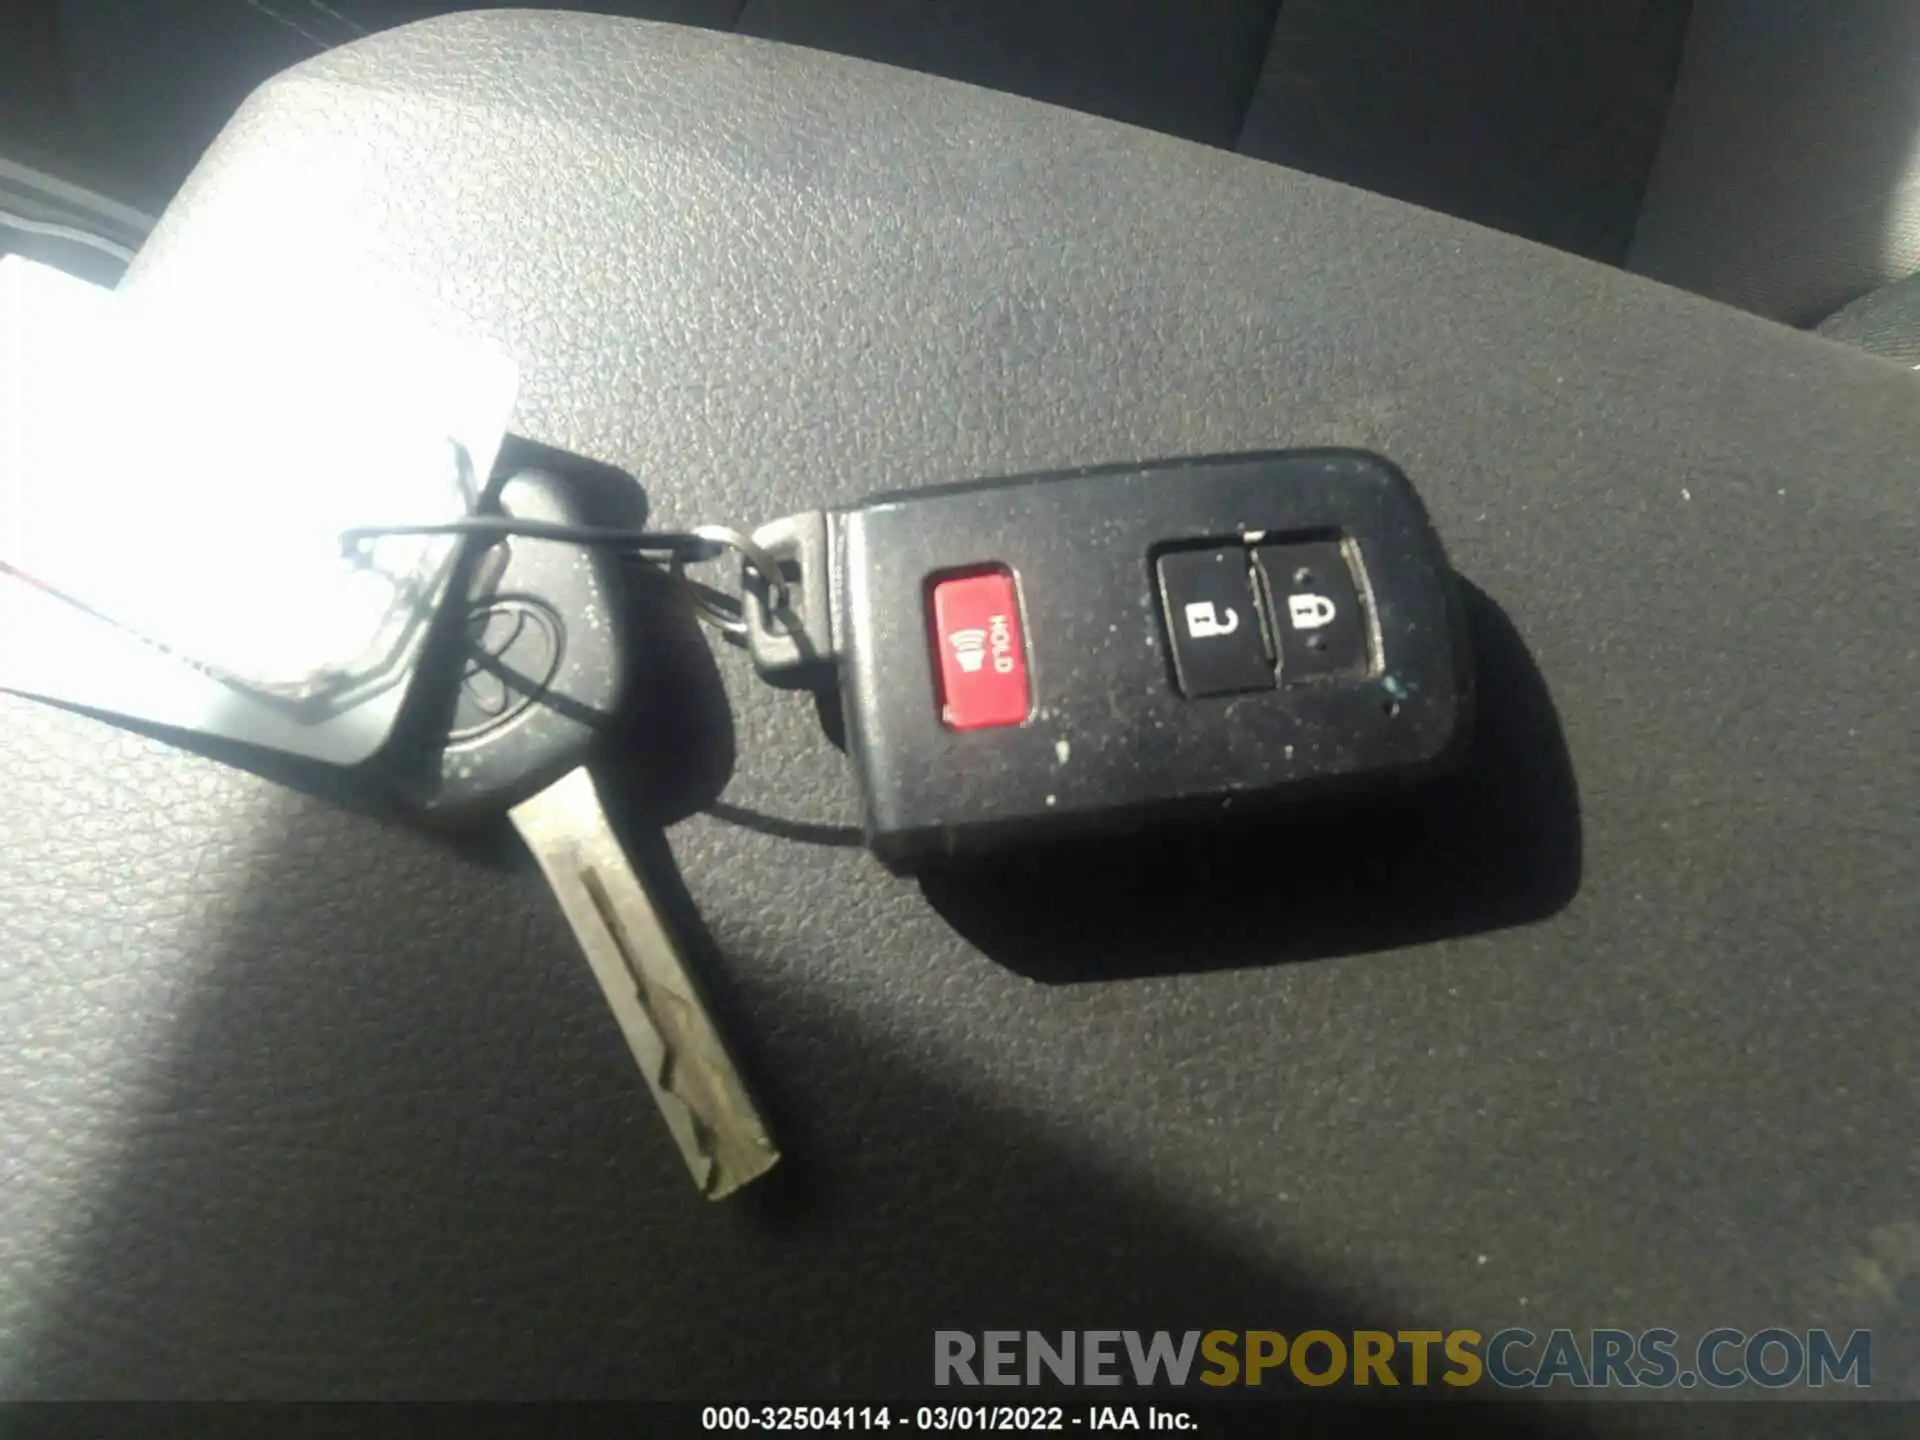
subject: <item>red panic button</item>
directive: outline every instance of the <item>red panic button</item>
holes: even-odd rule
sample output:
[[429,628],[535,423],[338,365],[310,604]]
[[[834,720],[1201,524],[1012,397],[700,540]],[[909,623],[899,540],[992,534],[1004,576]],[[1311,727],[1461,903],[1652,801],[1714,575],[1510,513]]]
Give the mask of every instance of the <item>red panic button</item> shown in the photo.
[[1012,575],[1002,568],[938,580],[931,589],[931,607],[943,721],[950,729],[965,731],[1025,723],[1030,710],[1030,693],[1016,587]]

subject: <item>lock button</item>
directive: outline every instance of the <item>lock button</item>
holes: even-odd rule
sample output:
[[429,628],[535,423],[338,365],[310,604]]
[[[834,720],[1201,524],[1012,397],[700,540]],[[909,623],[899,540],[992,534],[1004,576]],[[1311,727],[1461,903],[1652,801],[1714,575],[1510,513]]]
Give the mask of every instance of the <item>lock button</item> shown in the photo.
[[1281,679],[1286,684],[1364,677],[1370,668],[1369,637],[1371,629],[1347,555],[1341,543],[1329,540],[1262,546],[1254,551],[1279,643]]
[[1180,691],[1191,698],[1275,689],[1276,679],[1255,590],[1248,552],[1240,547],[1170,551],[1159,556],[1156,567],[1165,623]]

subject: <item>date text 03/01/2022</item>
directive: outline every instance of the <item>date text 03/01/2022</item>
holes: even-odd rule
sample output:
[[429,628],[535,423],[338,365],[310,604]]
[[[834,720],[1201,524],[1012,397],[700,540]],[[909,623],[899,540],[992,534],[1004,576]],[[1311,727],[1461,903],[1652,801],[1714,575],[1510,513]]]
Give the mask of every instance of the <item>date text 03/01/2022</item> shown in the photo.
[[1093,1431],[1151,1431],[1176,1434],[1197,1428],[1190,1411],[1143,1405],[939,1405],[908,1406],[879,1405],[709,1406],[702,1409],[702,1429],[710,1432],[827,1431],[889,1431],[895,1428],[920,1433],[973,1432],[991,1433]]

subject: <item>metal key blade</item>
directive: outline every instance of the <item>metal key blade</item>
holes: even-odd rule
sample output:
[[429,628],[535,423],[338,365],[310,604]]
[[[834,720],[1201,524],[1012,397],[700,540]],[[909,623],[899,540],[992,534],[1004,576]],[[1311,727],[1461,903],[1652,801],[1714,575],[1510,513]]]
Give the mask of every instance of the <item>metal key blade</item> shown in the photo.
[[591,776],[581,767],[509,811],[511,820],[534,854],[582,948],[696,1182],[708,1199],[720,1200],[772,1168],[780,1155],[686,968],[681,951],[607,821]]

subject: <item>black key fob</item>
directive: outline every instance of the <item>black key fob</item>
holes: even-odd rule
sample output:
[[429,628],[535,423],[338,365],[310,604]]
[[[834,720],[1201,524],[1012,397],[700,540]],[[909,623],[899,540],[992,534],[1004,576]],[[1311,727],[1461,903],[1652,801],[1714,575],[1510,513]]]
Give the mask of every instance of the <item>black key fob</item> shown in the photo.
[[1425,511],[1407,478],[1384,458],[1358,451],[1318,450],[1188,459],[965,483],[874,497],[847,510],[791,517],[755,534],[792,580],[777,612],[750,575],[749,639],[767,674],[832,663],[838,673],[850,753],[864,792],[867,842],[894,868],[1077,832],[1130,829],[1168,817],[1399,781],[1441,768],[1462,750],[1472,708],[1470,667],[1455,579]]

